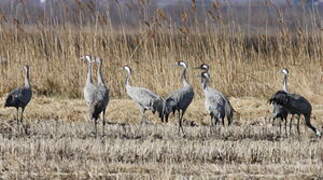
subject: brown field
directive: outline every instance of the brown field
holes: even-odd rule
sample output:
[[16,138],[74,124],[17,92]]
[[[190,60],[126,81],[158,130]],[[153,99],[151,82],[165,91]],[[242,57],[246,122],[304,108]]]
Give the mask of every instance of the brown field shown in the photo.
[[[315,26],[322,19],[314,14],[305,16],[313,26],[290,27],[284,20],[286,11],[270,6],[277,15],[267,22],[266,15],[259,17],[258,22],[266,21],[266,26],[251,32],[245,30],[242,22],[230,21],[217,9],[221,5],[214,4],[214,9],[208,13],[205,22],[199,22],[195,10],[194,0],[192,6],[179,14],[178,22],[171,22],[169,16],[159,9],[149,15],[142,13],[146,18],[135,27],[122,23],[115,28],[108,16],[90,15],[84,25],[80,21],[86,19],[84,14],[75,15],[76,22],[67,21],[58,23],[49,17],[44,17],[34,23],[26,23],[30,17],[27,10],[23,17],[3,14],[4,8],[0,8],[0,179],[148,179],[323,179],[323,147],[322,140],[315,137],[313,132],[306,128],[302,120],[301,127],[301,136],[297,135],[295,123],[292,131],[288,136],[279,133],[278,120],[273,126],[270,119],[272,108],[266,101],[276,91],[282,88],[282,75],[277,72],[284,67],[289,69],[289,88],[291,92],[300,94],[309,99],[313,106],[312,124],[322,131],[323,125],[323,88],[322,84],[323,48],[323,30]],[[147,113],[149,121],[139,128],[139,112],[136,106],[127,96],[124,89],[125,74],[120,68],[126,64],[132,67],[134,71],[131,83],[136,86],[146,87],[162,96],[181,86],[179,80],[180,70],[171,66],[179,60],[185,60],[191,68],[205,62],[211,65],[211,86],[217,88],[230,98],[233,106],[239,113],[235,116],[233,125],[229,127],[216,127],[213,135],[209,131],[209,118],[204,108],[204,98],[200,86],[199,72],[189,68],[189,80],[197,93],[184,118],[186,138],[177,135],[177,123],[172,115],[169,124],[162,124],[153,113]],[[95,55],[103,58],[105,79],[110,89],[111,99],[106,116],[108,123],[105,136],[93,137],[93,124],[86,119],[87,108],[82,97],[82,90],[85,83],[86,65],[80,61],[79,57],[85,54]],[[25,119],[30,131],[27,135],[18,132],[14,118],[15,109],[3,108],[3,103],[8,92],[23,83],[21,69],[24,64],[31,65],[31,80],[33,91],[33,98],[26,110]],[[81,1],[74,1],[79,3],[80,10],[91,15],[92,8],[87,9]],[[150,1],[140,0],[139,10],[145,11],[144,5]],[[191,127],[192,121],[197,125]]]
[[[323,147],[322,140],[315,137],[314,133],[301,124],[301,136],[297,135],[295,123],[293,126],[292,133],[287,136],[279,134],[278,120],[273,127],[269,116],[270,106],[263,100],[250,97],[230,99],[241,115],[235,118],[233,126],[224,128],[217,126],[213,134],[209,132],[209,118],[205,112],[202,99],[195,99],[184,118],[186,122],[184,128],[187,134],[185,139],[177,134],[177,123],[173,116],[168,124],[163,124],[151,113],[147,113],[149,122],[139,129],[139,115],[136,105],[128,99],[115,99],[110,102],[107,115],[108,124],[105,129],[106,135],[102,137],[101,125],[99,128],[99,138],[93,138],[93,123],[85,119],[86,107],[83,100],[74,99],[37,97],[33,99],[26,113],[26,119],[29,126],[29,135],[24,135],[16,131],[16,122],[13,118],[14,109],[0,109],[1,126],[0,145],[1,158],[0,163],[1,177],[5,179],[23,178],[60,179],[76,179],[99,178],[124,179],[213,179],[217,178],[242,179],[319,179],[323,177]],[[321,105],[315,105],[313,124],[322,130]],[[194,127],[189,126],[192,120],[198,125]]]

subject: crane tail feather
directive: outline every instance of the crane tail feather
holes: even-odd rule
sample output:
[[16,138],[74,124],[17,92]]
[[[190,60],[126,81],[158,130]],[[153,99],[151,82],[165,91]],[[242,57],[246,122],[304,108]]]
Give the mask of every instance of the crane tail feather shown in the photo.
[[4,106],[5,107],[10,107],[15,105],[15,101],[13,97],[11,96],[13,95],[9,95],[6,100]]

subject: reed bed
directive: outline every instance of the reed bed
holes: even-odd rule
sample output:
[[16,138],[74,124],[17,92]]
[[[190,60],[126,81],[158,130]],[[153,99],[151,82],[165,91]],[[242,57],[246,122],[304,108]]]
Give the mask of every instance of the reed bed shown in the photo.
[[[0,65],[0,75],[1,81],[0,94],[3,95],[22,82],[20,70],[23,64],[31,64],[31,74],[34,92],[39,95],[58,96],[73,98],[80,98],[85,79],[86,67],[79,59],[80,55],[89,54],[104,58],[104,73],[110,88],[112,97],[126,97],[123,88],[124,74],[119,68],[123,65],[127,64],[134,68],[133,84],[146,87],[162,95],[166,95],[170,91],[178,87],[179,70],[170,66],[179,60],[187,61],[191,68],[202,63],[210,63],[213,85],[229,96],[240,97],[244,96],[267,97],[281,87],[281,76],[277,72],[284,67],[290,68],[290,84],[292,91],[301,93],[311,98],[316,94],[320,94],[323,33],[317,28],[289,27],[286,22],[282,21],[288,13],[273,5],[265,4],[278,15],[269,17],[276,28],[270,27],[259,32],[246,31],[239,23],[231,22],[223,17],[222,12],[216,8],[222,4],[214,4],[213,8],[205,18],[206,24],[193,21],[197,15],[193,13],[194,6],[179,14],[178,22],[172,22],[167,14],[159,8],[134,28],[121,22],[118,26],[106,23],[111,21],[110,17],[95,13],[95,9],[91,8],[93,4],[83,4],[79,2],[80,19],[84,18],[84,23],[68,22],[56,23],[52,18],[45,15],[33,24],[23,23],[28,20],[28,14],[19,18],[3,16],[0,34],[0,56],[7,61]],[[196,88],[200,87],[198,73],[190,69],[190,81]],[[138,1],[140,6],[147,7],[148,1]],[[321,21],[318,17],[309,13],[314,20]],[[211,18],[216,15],[220,16],[217,22]],[[140,11],[147,12],[142,9],[137,9]],[[126,14],[125,10],[119,11]],[[309,18],[309,22],[315,21]],[[74,20],[78,17],[76,13]],[[197,95],[201,95],[200,90]]]

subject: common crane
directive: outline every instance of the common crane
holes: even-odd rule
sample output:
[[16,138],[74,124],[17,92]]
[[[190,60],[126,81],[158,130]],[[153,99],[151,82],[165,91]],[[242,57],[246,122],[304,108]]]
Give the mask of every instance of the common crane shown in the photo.
[[144,122],[145,116],[144,114],[146,110],[150,110],[154,113],[157,111],[159,113],[159,117],[164,117],[165,100],[161,97],[157,95],[150,90],[142,87],[135,87],[130,85],[129,81],[131,76],[132,70],[128,65],[124,65],[123,68],[127,73],[125,84],[127,94],[139,107],[141,115],[141,124]]
[[[280,124],[280,134],[281,132],[281,121],[284,121],[285,123],[285,133],[287,133],[286,126],[287,128],[287,119],[288,113],[287,109],[283,107],[283,106],[276,103],[273,103],[273,113],[272,111],[273,118],[273,122],[272,122],[274,125],[274,121],[279,118],[281,120],[279,126]],[[289,72],[288,69],[285,68],[280,71],[284,75],[283,84],[283,91],[287,92],[288,94],[288,76]],[[292,119],[290,122],[290,126],[291,124]]]
[[[321,135],[320,131],[313,126],[312,125],[310,121],[312,109],[312,107],[308,100],[301,96],[296,94],[292,94],[281,90],[277,92],[267,101],[271,104],[275,103],[281,105],[285,108],[286,108],[289,113],[294,114],[300,114],[304,115],[305,121],[306,126],[313,130],[315,132],[316,136],[321,136]],[[298,126],[298,132],[300,135],[299,127],[299,123]]]
[[109,102],[109,89],[106,85],[102,74],[102,59],[98,58],[96,58],[96,63],[98,64],[97,71],[97,89],[96,102],[92,105],[91,110],[92,117],[95,121],[95,127],[97,124],[97,119],[98,119],[100,114],[102,114],[102,128],[103,136],[105,133],[105,129],[104,131],[105,125],[105,114],[107,106]]
[[[88,56],[84,56],[80,59],[87,61],[88,65],[88,70],[86,84],[84,88],[84,97],[86,101],[89,108],[89,115],[90,119],[94,121],[95,135],[96,137],[97,135],[97,125],[100,114],[102,113],[102,128],[103,136],[105,133],[104,129],[105,125],[105,113],[109,100],[109,90],[105,84],[104,79],[102,75],[102,61],[101,59],[97,57]],[[98,64],[97,71],[98,80],[96,85],[93,84],[92,71],[92,66],[93,62]]]
[[[21,123],[23,127],[23,114],[25,110],[26,107],[30,101],[32,97],[32,93],[29,74],[30,69],[28,65],[26,65],[23,67],[24,75],[24,86],[20,88],[17,88],[11,91],[7,97],[5,103],[4,107],[15,107],[17,111],[17,115],[16,119],[17,123],[17,127],[19,130],[19,124]],[[18,115],[19,117],[19,108],[21,108],[21,115],[20,122],[18,117]],[[27,125],[24,129],[26,134],[27,134]]]
[[81,56],[81,60],[87,63],[87,76],[85,85],[83,91],[84,98],[86,102],[86,103],[89,107],[93,102],[95,99],[96,87],[94,83],[93,82],[93,65],[94,61],[92,57],[93,56],[86,55],[85,56]]
[[[214,90],[213,94],[215,94],[219,97],[218,99],[220,102],[220,99],[224,101],[216,106],[221,106],[224,110],[224,114],[223,118],[219,118],[214,122],[219,122],[217,121],[221,119],[222,121],[223,127],[224,125],[224,118],[226,117],[228,121],[228,125],[231,125],[233,118],[234,112],[236,112],[233,108],[228,98],[219,91],[215,89],[210,88],[212,92]],[[203,70],[202,74],[201,75],[202,81],[201,81],[204,92],[205,94],[204,85],[202,84],[208,85],[209,80],[210,82],[209,65],[207,64],[202,64],[198,67],[195,67],[195,69],[199,69]],[[203,79],[203,75],[204,73],[205,77]],[[209,109],[206,104],[207,110]],[[212,114],[211,116],[211,121],[212,119]],[[207,103],[206,101],[205,103]],[[211,103],[210,105],[212,105]]]
[[209,112],[211,116],[211,123],[212,125],[212,120],[213,118],[215,123],[214,126],[221,118],[222,122],[223,127],[224,125],[224,118],[226,117],[228,121],[228,125],[231,125],[233,118],[233,114],[235,111],[232,106],[228,98],[219,91],[216,89],[210,88],[209,89],[208,84],[210,80],[210,74],[208,73],[209,69],[210,66],[206,64],[201,64],[200,66],[195,68],[195,69],[199,69],[204,70],[201,74],[201,82],[205,97],[205,106],[206,108]]
[[192,87],[187,80],[186,73],[187,73],[187,69],[188,67],[186,63],[182,61],[177,61],[176,65],[183,68],[183,70],[180,78],[183,84],[183,87],[173,92],[166,98],[165,117],[165,121],[168,122],[168,118],[170,113],[173,112],[173,115],[177,110],[178,112],[178,120],[179,124],[178,133],[180,133],[180,129],[185,137],[185,134],[182,125],[182,120],[185,113],[188,107],[191,103],[194,97],[194,92]]

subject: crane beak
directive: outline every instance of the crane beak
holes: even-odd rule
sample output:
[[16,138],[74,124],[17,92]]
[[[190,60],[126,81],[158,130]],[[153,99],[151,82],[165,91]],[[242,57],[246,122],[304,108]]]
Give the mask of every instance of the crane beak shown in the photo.
[[193,67],[193,69],[202,69],[199,67]]

